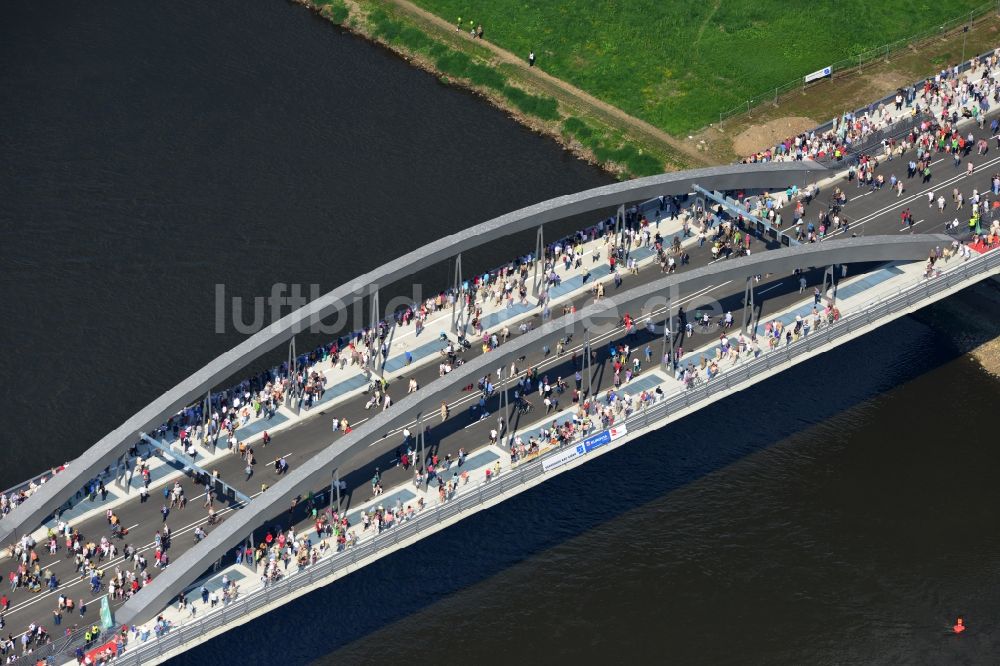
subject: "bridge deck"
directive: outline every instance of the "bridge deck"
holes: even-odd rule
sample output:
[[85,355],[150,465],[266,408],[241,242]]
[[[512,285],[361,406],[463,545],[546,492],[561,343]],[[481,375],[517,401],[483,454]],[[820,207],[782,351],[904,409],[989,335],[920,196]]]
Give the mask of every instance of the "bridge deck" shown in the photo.
[[[916,233],[940,232],[957,213],[950,204],[943,212],[927,205],[927,191],[948,193],[956,186],[968,195],[974,187],[983,192],[989,190],[990,178],[1000,160],[1000,155],[971,156],[978,169],[969,177],[963,169],[952,172],[947,156],[935,163],[935,178],[926,186],[916,179],[905,181],[908,188],[900,198],[887,189],[873,192],[846,186],[849,199],[846,210],[852,221],[851,231],[868,234],[905,232],[898,218],[901,209],[913,208]],[[92,623],[97,612],[85,581],[76,577],[64,550],[55,556],[42,556],[42,565],[51,569],[62,582],[58,592],[31,594],[21,589],[10,592],[11,608],[5,617],[14,629],[35,621],[50,626],[56,597],[60,592],[92,603],[83,622]],[[276,436],[268,450],[258,449],[258,456],[264,463],[282,454],[294,465],[302,463],[330,441],[329,416],[346,417],[356,424],[367,417],[361,400],[354,399],[335,407],[320,407],[328,417],[302,421]],[[470,451],[481,447],[489,422],[468,427],[469,395],[457,395],[452,405],[453,418],[443,425],[435,424],[429,444],[441,455],[455,454],[460,446]],[[406,482],[408,475],[398,468],[387,469],[388,461],[361,461],[342,470],[349,488],[344,501],[354,508],[370,499],[372,474],[377,466],[382,468],[384,485],[388,488]],[[161,497],[154,493],[151,500],[141,505],[134,499],[115,510],[130,529],[129,541],[149,549],[155,532],[162,523],[160,516]],[[193,528],[203,522],[202,498],[197,496],[190,480],[184,484],[192,495],[188,508],[174,511],[167,519],[176,538],[171,553],[173,559],[191,545]],[[790,308],[801,299],[796,282],[784,276],[758,284],[758,305],[764,300],[762,320]],[[250,481],[242,479],[243,462],[234,456],[223,455],[212,466],[246,494],[257,494],[261,482],[274,483],[277,479],[273,469],[259,467]],[[741,305],[742,285],[721,285],[707,290],[698,296],[720,300],[724,308],[737,312]],[[88,539],[96,539],[107,533],[107,525],[102,515],[80,518],[77,526]],[[625,276],[624,289],[660,278],[658,270],[647,268],[637,276]],[[707,245],[700,249],[695,242],[689,246],[693,266],[703,265],[712,259]],[[411,373],[423,385],[436,378],[436,367],[422,366]],[[884,164],[881,172],[905,175],[905,160]],[[546,371],[553,375],[572,376],[566,363],[559,366],[550,359]],[[715,337],[695,328],[694,340],[684,346],[702,346]],[[598,386],[606,389],[609,373],[598,373]],[[590,298],[584,294],[571,299],[578,307]],[[405,393],[405,383],[397,380],[394,395]],[[540,352],[526,359],[525,364],[542,362]],[[820,281],[819,273],[807,275],[810,286]],[[807,209],[807,218],[821,204],[817,202]],[[685,308],[691,313],[697,306],[686,303]],[[102,565],[110,571],[117,561]],[[66,618],[63,625],[81,620]],[[878,284],[887,288],[893,283],[887,281]],[[848,296],[862,299],[864,292]],[[479,355],[475,348],[466,355]]]

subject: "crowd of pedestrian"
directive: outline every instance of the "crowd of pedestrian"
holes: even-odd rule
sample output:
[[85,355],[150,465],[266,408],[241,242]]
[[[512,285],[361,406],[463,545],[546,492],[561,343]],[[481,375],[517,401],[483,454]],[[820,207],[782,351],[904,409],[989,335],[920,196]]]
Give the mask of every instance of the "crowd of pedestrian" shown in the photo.
[[[969,69],[963,72],[959,66],[944,69],[932,78],[928,78],[920,85],[913,85],[899,90],[891,99],[855,112],[844,112],[829,130],[818,133],[814,130],[785,138],[774,146],[757,152],[743,159],[744,163],[832,158],[839,161],[849,156],[852,151],[878,132],[922,115],[934,117],[941,123],[956,124],[961,118],[972,118],[982,123],[992,104],[1000,102],[1000,85],[999,74],[1000,54],[1000,49],[985,58],[974,58]],[[887,135],[879,148],[890,154],[898,148]]]
[[[496,269],[467,280],[456,290],[445,290],[394,312],[386,319],[298,356],[292,369],[286,363],[243,380],[240,384],[183,410],[159,429],[158,435],[174,435],[188,455],[197,455],[196,443],[222,440],[246,461],[248,480],[255,462],[253,448],[238,439],[239,429],[258,419],[269,419],[290,396],[308,409],[323,399],[328,381],[319,364],[368,370],[388,358],[391,326],[414,326],[418,335],[437,312],[456,307],[467,317],[473,337],[486,354],[510,337],[506,326],[490,332],[484,321],[484,307],[528,306],[533,255],[525,254]],[[932,156],[943,152],[972,174],[971,150],[983,155],[990,145],[956,129],[959,118],[973,117],[983,126],[991,101],[1000,101],[997,73],[998,55],[994,54],[962,75],[957,69],[945,70],[919,88],[902,90],[892,102],[842,117],[836,128],[822,135],[804,133],[745,159],[749,162],[847,155],[853,146],[902,118],[935,114],[935,120],[919,120],[906,135],[883,144],[883,154],[860,154],[847,179],[873,192],[887,186],[900,196],[911,178],[929,179]],[[561,378],[540,377],[537,367],[487,375],[479,382],[478,418],[489,416],[484,406],[500,384],[512,381],[515,406],[525,413],[532,408],[529,397],[536,389],[547,414],[559,412],[560,397],[568,393],[572,413],[557,418],[530,436],[506,436],[503,418],[490,433],[490,443],[506,442],[512,465],[534,457],[548,447],[567,444],[609,427],[664,398],[661,387],[628,394],[628,385],[651,360],[651,353],[622,343],[610,346],[607,361],[613,372],[612,386],[600,397],[582,391],[580,368],[575,354],[575,389]],[[38,562],[41,547],[55,555],[63,547],[94,594],[105,591],[118,602],[126,599],[153,580],[152,571],[169,565],[170,530],[165,523],[171,509],[183,509],[186,501],[179,482],[165,493],[162,530],[157,534],[153,566],[133,545],[115,543],[127,536],[117,515],[108,511],[110,535],[87,539],[63,521],[40,546],[28,535],[9,547],[11,590],[58,590],[60,581]],[[638,269],[631,250],[653,246],[661,272],[671,273],[690,260],[680,242],[691,234],[690,221],[668,244],[658,231],[662,217],[678,218],[683,202],[662,196],[645,207],[628,207],[622,228],[613,217],[545,246],[541,264],[541,286],[534,304],[548,318],[551,291],[568,271],[606,260],[616,286]],[[257,566],[263,586],[281,579],[291,567],[302,568],[357,543],[359,530],[376,534],[410,520],[426,507],[423,498],[405,505],[401,500],[360,513],[358,529],[352,530],[346,514],[330,509],[321,512],[310,497],[306,503],[314,521],[314,532],[277,529],[240,555]],[[726,364],[733,365],[783,345],[788,346],[841,318],[836,305],[817,303],[810,313],[786,324],[776,319],[765,323],[761,335],[726,332],[733,325],[731,312],[724,315],[722,334],[712,355],[682,362],[683,352],[667,355],[676,379],[689,386],[714,379]],[[1000,203],[1000,174],[994,174],[990,191],[951,192],[951,205],[959,212],[968,207],[972,242],[931,253],[927,272],[932,275],[950,255],[1000,246],[1000,221],[993,216]],[[457,461],[418,451],[408,443],[402,466],[413,465],[416,486],[436,487],[439,503],[449,502],[470,479],[462,452]],[[693,208],[690,219],[700,224],[699,242],[711,242],[713,259],[750,253],[751,236],[733,219],[711,225],[712,212]],[[821,212],[815,223],[805,220],[799,192],[789,190],[784,201],[798,201],[791,215],[803,241],[815,241],[848,228],[836,205]],[[780,199],[767,196],[743,199],[748,211],[781,229]],[[60,468],[0,497],[0,514],[7,514]],[[239,586],[229,580],[219,593],[202,590],[203,603],[213,607],[236,599]],[[85,615],[86,605],[60,593],[52,619],[59,626],[65,613]],[[458,365],[465,340],[446,342],[440,374]],[[388,383],[380,376],[370,388],[370,406],[391,406]],[[43,627],[32,625],[22,637],[23,652],[49,638]],[[912,150],[905,175],[887,174],[885,165]],[[101,480],[95,478],[81,492],[91,498],[108,493]],[[149,465],[134,451],[135,465],[149,489]],[[945,193],[929,193],[928,206],[946,207]],[[484,481],[497,477],[499,463],[484,471]],[[991,129],[1000,150],[1000,123],[994,119]],[[2,653],[8,656],[13,638],[0,642]],[[274,461],[278,474],[288,469],[283,458]],[[842,206],[847,195],[838,188],[833,197]],[[0,628],[7,605],[6,596],[0,600]],[[169,629],[162,617],[155,626],[158,634]],[[604,285],[594,285],[594,299],[602,298]],[[381,494],[380,478],[373,481],[373,495]],[[913,222],[908,208],[902,216],[904,226]],[[343,432],[351,431],[345,419],[337,421]],[[109,572],[105,563],[123,557]],[[182,595],[178,601],[183,611],[189,601]],[[595,245],[589,254],[583,247],[589,242]],[[447,417],[447,405],[442,405],[442,421]]]

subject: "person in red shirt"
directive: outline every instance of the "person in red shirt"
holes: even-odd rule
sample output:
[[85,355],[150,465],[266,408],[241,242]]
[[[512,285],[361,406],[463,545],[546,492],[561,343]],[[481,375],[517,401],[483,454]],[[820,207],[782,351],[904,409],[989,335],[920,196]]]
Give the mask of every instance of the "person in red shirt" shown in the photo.
[[955,634],[959,634],[965,631],[966,628],[963,622],[963,618],[957,618],[956,623],[953,627],[953,631]]

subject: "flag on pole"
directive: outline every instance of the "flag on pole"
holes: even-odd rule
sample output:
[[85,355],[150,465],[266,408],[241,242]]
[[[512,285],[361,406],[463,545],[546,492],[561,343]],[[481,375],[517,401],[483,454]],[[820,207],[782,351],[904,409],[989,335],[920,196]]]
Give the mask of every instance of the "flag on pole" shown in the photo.
[[115,626],[113,615],[109,603],[108,595],[103,595],[101,603],[100,615],[102,628],[106,630]]

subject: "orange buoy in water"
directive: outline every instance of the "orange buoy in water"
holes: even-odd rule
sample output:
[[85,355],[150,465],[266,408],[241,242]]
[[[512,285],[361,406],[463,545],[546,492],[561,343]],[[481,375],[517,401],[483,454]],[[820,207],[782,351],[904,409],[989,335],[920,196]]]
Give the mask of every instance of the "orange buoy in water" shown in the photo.
[[965,631],[966,627],[964,626],[962,618],[958,618],[955,625],[953,627],[953,631],[955,634],[959,634]]

